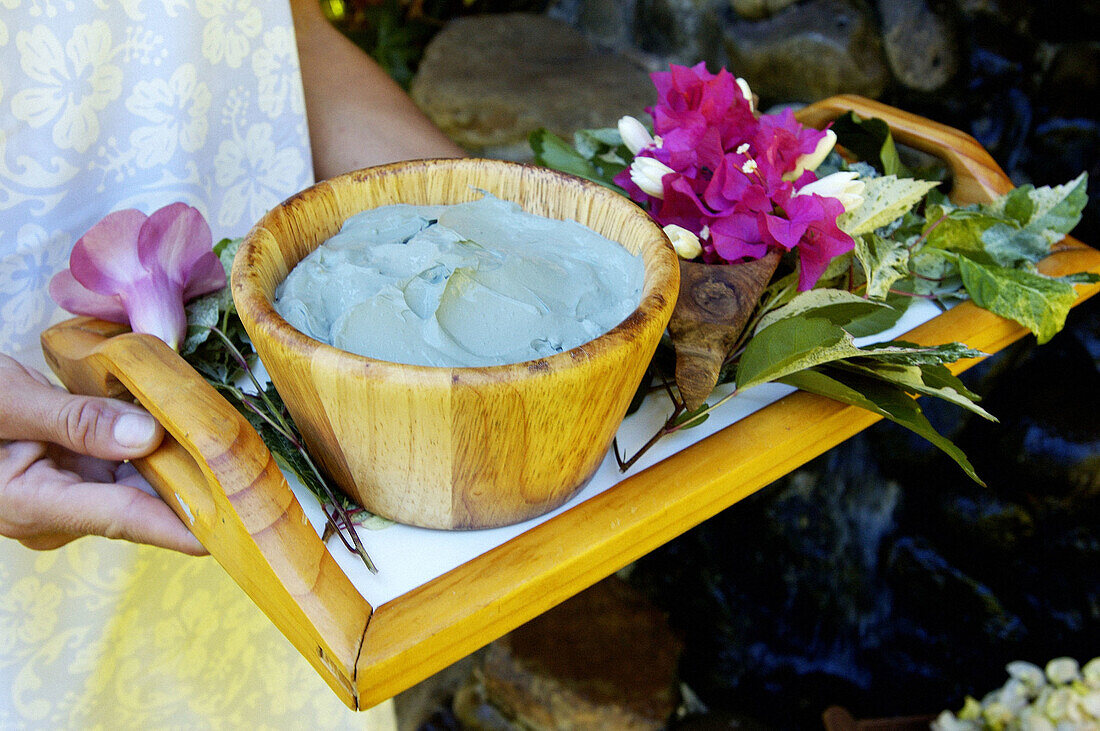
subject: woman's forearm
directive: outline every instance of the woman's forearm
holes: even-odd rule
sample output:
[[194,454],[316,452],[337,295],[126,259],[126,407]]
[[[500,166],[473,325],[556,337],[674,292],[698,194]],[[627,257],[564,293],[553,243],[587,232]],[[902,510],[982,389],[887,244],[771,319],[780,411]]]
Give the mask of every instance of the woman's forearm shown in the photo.
[[404,91],[370,57],[344,36],[324,17],[317,0],[291,0],[303,79],[315,175],[320,180],[354,169],[404,159],[462,156],[464,151],[443,134],[416,106]]

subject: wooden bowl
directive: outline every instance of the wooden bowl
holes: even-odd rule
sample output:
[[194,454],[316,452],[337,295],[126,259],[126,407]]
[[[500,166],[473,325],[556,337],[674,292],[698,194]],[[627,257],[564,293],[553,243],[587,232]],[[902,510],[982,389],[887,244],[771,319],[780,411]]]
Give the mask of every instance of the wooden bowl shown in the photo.
[[[659,226],[628,199],[596,184],[546,169],[490,160],[451,159],[404,162],[363,170],[322,182],[287,200],[262,218],[246,237],[236,257],[231,276],[232,293],[242,321],[277,390],[284,399],[311,452],[340,487],[368,510],[400,522],[431,528],[479,528],[505,525],[537,516],[562,504],[584,484],[601,463],[670,317],[677,294],[679,273],[676,256]],[[355,212],[392,203],[451,204],[481,197],[480,190],[517,203],[529,212],[553,218],[577,220],[643,257],[645,274],[641,305],[610,332],[570,351],[527,362],[492,367],[450,368],[397,364],[355,355],[316,341],[290,326],[271,306],[276,287],[296,264],[330,236]]]

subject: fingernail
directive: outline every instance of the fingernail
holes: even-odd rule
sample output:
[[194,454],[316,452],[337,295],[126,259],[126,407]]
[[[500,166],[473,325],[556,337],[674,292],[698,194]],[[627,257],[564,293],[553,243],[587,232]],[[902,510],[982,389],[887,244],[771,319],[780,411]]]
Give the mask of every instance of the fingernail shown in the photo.
[[134,448],[148,445],[154,437],[156,428],[154,418],[143,414],[126,413],[117,418],[114,424],[113,435],[119,445]]

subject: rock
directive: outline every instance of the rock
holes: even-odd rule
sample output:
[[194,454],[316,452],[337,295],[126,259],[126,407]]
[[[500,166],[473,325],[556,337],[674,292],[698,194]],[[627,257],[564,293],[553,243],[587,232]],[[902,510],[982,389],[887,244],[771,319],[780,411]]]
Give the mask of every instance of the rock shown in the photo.
[[731,72],[746,79],[765,107],[777,102],[810,102],[840,93],[854,93],[874,98],[881,94],[890,80],[875,20],[869,7],[853,0],[812,0],[806,3],[793,5],[769,19],[756,22],[737,20],[725,25],[723,40]]
[[701,61],[712,61],[718,56],[721,43],[721,14],[725,6],[725,0],[637,0],[637,18],[635,24],[636,43],[644,52],[663,58],[668,62],[691,66]]
[[1049,68],[1038,88],[1037,101],[1047,107],[1049,117],[1060,117],[1073,118],[1081,116],[1081,99],[1096,98],[1100,91],[1100,43],[1067,43],[1056,51]]
[[547,16],[566,23],[580,30],[588,40],[600,46],[620,51],[632,48],[635,39],[633,34],[636,0],[556,0],[547,11]]
[[955,75],[959,67],[958,34],[950,15],[936,10],[925,0],[878,0],[877,5],[879,12],[884,51],[889,66],[897,80],[906,87],[921,92],[932,92],[943,88]]
[[565,23],[541,15],[516,13],[459,18],[449,23],[430,43],[411,86],[410,95],[435,123],[456,142],[474,154],[508,159],[530,160],[527,134],[542,126],[569,139],[577,129],[613,126],[622,114],[643,115],[645,107],[653,103],[655,93],[645,70],[622,56],[596,48]]
[[768,17],[779,12],[795,2],[797,0],[729,0],[732,8],[739,17],[751,20],[756,20]]
[[466,728],[497,729],[505,722],[524,729],[663,729],[678,703],[677,665],[682,645],[668,628],[666,617],[621,580],[613,576],[551,610],[490,645],[473,681],[456,696],[455,712]]

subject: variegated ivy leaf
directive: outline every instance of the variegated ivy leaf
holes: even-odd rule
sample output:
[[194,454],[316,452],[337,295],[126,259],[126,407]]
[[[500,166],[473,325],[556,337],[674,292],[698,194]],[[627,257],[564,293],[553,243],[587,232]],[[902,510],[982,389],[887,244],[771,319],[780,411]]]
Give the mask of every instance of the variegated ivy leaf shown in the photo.
[[938,182],[917,180],[889,175],[864,180],[863,203],[854,210],[841,215],[837,220],[838,226],[845,232],[854,237],[871,232],[894,221],[905,214],[933,188],[939,184]]
[[1050,246],[1056,243],[1073,229],[1081,219],[1082,212],[1087,203],[1087,173],[1082,173],[1074,180],[1062,185],[1036,188],[1029,184],[1015,189],[992,204],[991,209],[1009,216],[1018,221],[1021,227],[1042,236]]
[[798,294],[789,303],[770,312],[761,319],[754,331],[758,334],[768,327],[778,322],[789,318],[806,316],[824,319],[836,326],[843,327],[851,322],[888,306],[884,303],[870,300],[843,290],[823,288],[810,290]]
[[958,256],[958,263],[961,276],[968,293],[978,306],[1022,324],[1035,334],[1039,344],[1047,342],[1062,328],[1069,310],[1076,299],[1076,292],[1071,284],[1024,269],[1008,268],[976,262],[964,256]]
[[909,276],[909,252],[904,243],[893,239],[884,239],[871,233],[856,238],[854,253],[862,266],[866,277],[866,295],[871,299],[884,300],[894,283]]

